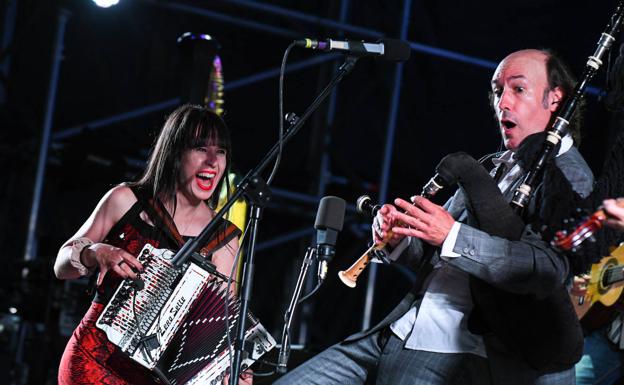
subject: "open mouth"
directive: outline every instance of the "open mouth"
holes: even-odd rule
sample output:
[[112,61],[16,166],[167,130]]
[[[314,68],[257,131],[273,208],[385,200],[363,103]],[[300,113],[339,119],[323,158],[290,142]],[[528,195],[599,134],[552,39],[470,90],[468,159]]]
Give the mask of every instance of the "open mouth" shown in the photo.
[[214,182],[216,174],[216,172],[212,171],[203,171],[196,174],[196,182],[199,188],[203,190],[208,191],[212,189]]
[[504,119],[506,120],[501,120],[501,126],[505,128],[506,129],[512,129],[518,125],[514,122],[510,120],[508,120]]

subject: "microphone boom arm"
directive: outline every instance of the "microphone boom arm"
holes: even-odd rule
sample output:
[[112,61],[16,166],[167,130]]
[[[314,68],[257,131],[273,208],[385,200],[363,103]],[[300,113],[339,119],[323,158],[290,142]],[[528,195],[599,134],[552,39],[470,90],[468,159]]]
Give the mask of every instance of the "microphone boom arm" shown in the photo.
[[233,364],[231,368],[230,385],[238,384],[243,350],[243,344],[253,273],[253,266],[255,243],[255,237],[257,230],[257,225],[262,213],[262,207],[268,200],[269,196],[267,187],[259,175],[278,154],[281,146],[289,141],[300,129],[312,114],[330,94],[340,81],[353,70],[358,58],[348,55],[332,79],[317,96],[301,117],[291,124],[284,134],[281,143],[276,143],[269,151],[255,168],[248,172],[236,187],[235,191],[220,210],[216,212],[214,218],[201,232],[198,236],[188,241],[175,255],[172,260],[172,264],[176,267],[182,266],[206,241],[216,228],[218,222],[235,202],[245,194],[253,203],[250,208],[250,235],[248,239],[248,248],[245,257],[243,275],[240,291],[241,299],[239,321],[237,326]]

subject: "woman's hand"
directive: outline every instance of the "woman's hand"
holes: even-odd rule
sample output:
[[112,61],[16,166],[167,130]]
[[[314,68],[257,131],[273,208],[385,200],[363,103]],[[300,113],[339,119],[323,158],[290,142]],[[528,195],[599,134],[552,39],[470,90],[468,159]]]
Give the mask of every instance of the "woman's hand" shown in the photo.
[[85,266],[93,266],[97,264],[100,270],[97,282],[98,287],[102,282],[107,272],[111,270],[124,279],[128,278],[133,279],[137,278],[137,272],[143,272],[143,265],[132,255],[120,248],[103,243],[95,243],[85,248],[81,253],[81,260]]
[[[239,376],[239,380],[238,384],[241,385],[252,385],[253,383],[253,372],[249,368],[244,371],[241,372]],[[223,385],[229,385],[229,374],[226,374],[223,379],[222,384]]]

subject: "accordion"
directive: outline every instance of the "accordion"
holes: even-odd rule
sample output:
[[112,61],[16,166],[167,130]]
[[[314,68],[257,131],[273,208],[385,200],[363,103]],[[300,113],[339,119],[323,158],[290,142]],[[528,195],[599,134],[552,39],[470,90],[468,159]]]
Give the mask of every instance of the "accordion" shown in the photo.
[[[193,257],[180,268],[175,268],[171,263],[174,253],[166,249],[159,249],[147,244],[137,258],[145,266],[141,277],[145,283],[144,289],[136,290],[131,280],[122,281],[96,322],[96,326],[105,332],[108,339],[132,359],[172,384],[220,384],[221,380],[229,370],[230,362],[228,343],[228,333],[233,339],[239,318],[240,300],[230,297],[224,277],[216,275],[212,264],[199,255]],[[249,314],[247,319],[245,337],[247,354],[242,362],[243,370],[276,345],[275,341],[254,316]]]

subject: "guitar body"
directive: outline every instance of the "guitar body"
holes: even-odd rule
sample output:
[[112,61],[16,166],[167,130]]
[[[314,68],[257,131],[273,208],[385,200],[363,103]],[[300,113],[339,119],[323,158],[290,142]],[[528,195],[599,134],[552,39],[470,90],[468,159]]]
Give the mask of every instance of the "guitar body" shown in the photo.
[[619,246],[610,255],[605,257],[591,267],[590,278],[587,287],[587,292],[581,305],[579,297],[570,295],[577,315],[581,320],[597,301],[608,307],[614,304],[618,299],[624,289],[624,280],[622,271],[624,270],[624,246]]

